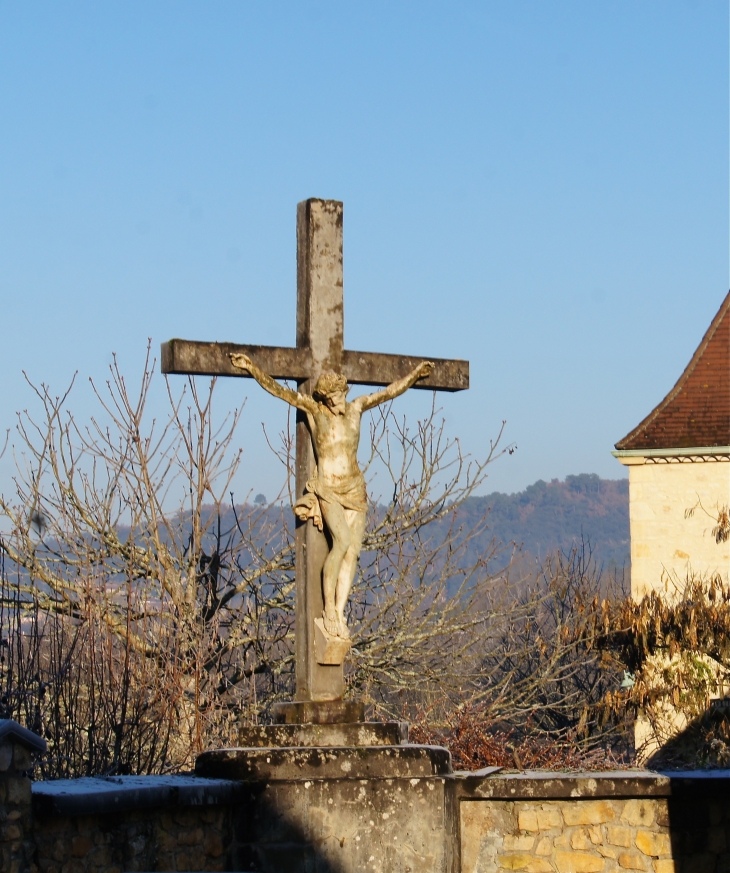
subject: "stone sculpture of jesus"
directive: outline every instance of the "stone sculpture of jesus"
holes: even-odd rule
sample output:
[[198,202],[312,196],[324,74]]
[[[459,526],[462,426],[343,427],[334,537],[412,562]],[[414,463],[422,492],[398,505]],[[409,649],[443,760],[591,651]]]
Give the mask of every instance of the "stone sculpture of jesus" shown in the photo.
[[311,396],[286,388],[262,370],[245,354],[230,354],[233,367],[247,371],[266,391],[305,413],[312,439],[317,467],[313,477],[306,484],[307,493],[297,500],[293,510],[300,520],[311,520],[321,531],[325,525],[330,536],[331,546],[323,567],[323,625],[329,635],[346,639],[350,636],[343,612],[355,577],[365,530],[367,502],[364,478],[357,461],[362,413],[395,398],[411,388],[417,381],[430,375],[435,365],[431,361],[423,361],[406,376],[392,383],[382,390],[368,395],[363,395],[350,402],[346,400],[348,385],[344,376],[327,370],[318,378]]

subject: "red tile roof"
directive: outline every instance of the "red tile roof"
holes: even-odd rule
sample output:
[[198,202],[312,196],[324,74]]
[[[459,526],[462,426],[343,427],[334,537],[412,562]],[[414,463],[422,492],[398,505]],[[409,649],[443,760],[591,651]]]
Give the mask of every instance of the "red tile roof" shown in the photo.
[[644,449],[661,449],[720,446],[730,446],[730,294],[729,292],[694,355],[674,387],[660,404],[630,433],[616,444],[617,450]]

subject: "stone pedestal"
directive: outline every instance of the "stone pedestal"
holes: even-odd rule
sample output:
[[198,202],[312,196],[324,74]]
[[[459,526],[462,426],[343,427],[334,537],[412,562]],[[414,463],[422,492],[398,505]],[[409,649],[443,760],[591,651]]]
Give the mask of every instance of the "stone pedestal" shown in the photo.
[[[441,747],[408,744],[406,724],[398,722],[384,723],[359,721],[336,722],[334,710],[351,717],[363,712],[359,704],[336,702],[280,704],[275,715],[280,724],[240,728],[241,747],[207,752],[197,758],[196,774],[207,778],[240,780],[242,801],[236,807],[231,858],[236,869],[275,873],[361,873],[365,871],[396,873],[451,873],[453,832],[445,784],[452,771],[450,753]],[[306,714],[320,722],[302,721]]]
[[263,726],[242,727],[239,732],[239,745],[244,748],[277,747],[335,747],[352,746],[361,747],[384,746],[398,746],[408,742],[408,725],[404,722],[359,722],[357,723],[323,724],[279,724]]
[[339,724],[363,722],[365,717],[365,708],[363,703],[359,701],[346,701],[338,698],[338,700],[318,701],[309,700],[280,702],[273,705],[272,711],[275,724]]

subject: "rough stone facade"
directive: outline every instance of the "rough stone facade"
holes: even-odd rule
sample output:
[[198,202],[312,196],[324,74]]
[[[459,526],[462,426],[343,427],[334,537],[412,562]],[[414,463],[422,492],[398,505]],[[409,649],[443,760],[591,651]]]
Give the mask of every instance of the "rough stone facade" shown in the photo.
[[36,822],[35,835],[36,852],[33,866],[42,873],[120,873],[135,871],[218,871],[231,870],[231,807],[214,806],[164,809],[127,810],[120,813],[104,813],[96,815],[38,817]]
[[32,787],[30,776],[33,752],[42,753],[47,749],[45,740],[10,719],[0,719],[0,860],[2,873],[24,873],[32,865],[35,849],[33,834]]
[[496,776],[480,785],[473,781],[461,792],[460,815],[460,873],[612,873],[639,871],[643,873],[726,873],[730,868],[730,771],[701,771],[694,773],[657,774],[646,771],[568,775],[529,773]]
[[0,741],[0,858],[2,862],[1,869],[7,873],[24,873],[33,858],[31,788],[31,781],[26,774],[32,763],[29,750],[22,745],[6,739]]
[[619,799],[548,801],[543,803],[498,801],[491,802],[467,801],[462,804],[461,819],[462,841],[462,873],[505,873],[510,870],[531,873],[603,873],[626,870],[648,873],[674,873],[683,858],[695,871],[721,871],[730,869],[728,834],[730,803],[716,801],[702,804],[702,814],[684,818],[679,827],[672,827],[668,798]]

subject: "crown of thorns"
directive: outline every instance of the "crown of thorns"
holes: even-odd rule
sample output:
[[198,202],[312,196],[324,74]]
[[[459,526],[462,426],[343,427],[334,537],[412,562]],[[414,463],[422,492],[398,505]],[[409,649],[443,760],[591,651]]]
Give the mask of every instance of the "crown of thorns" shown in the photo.
[[325,371],[319,377],[314,387],[313,394],[314,398],[320,398],[325,399],[338,392],[347,392],[349,389],[345,376],[332,371]]

